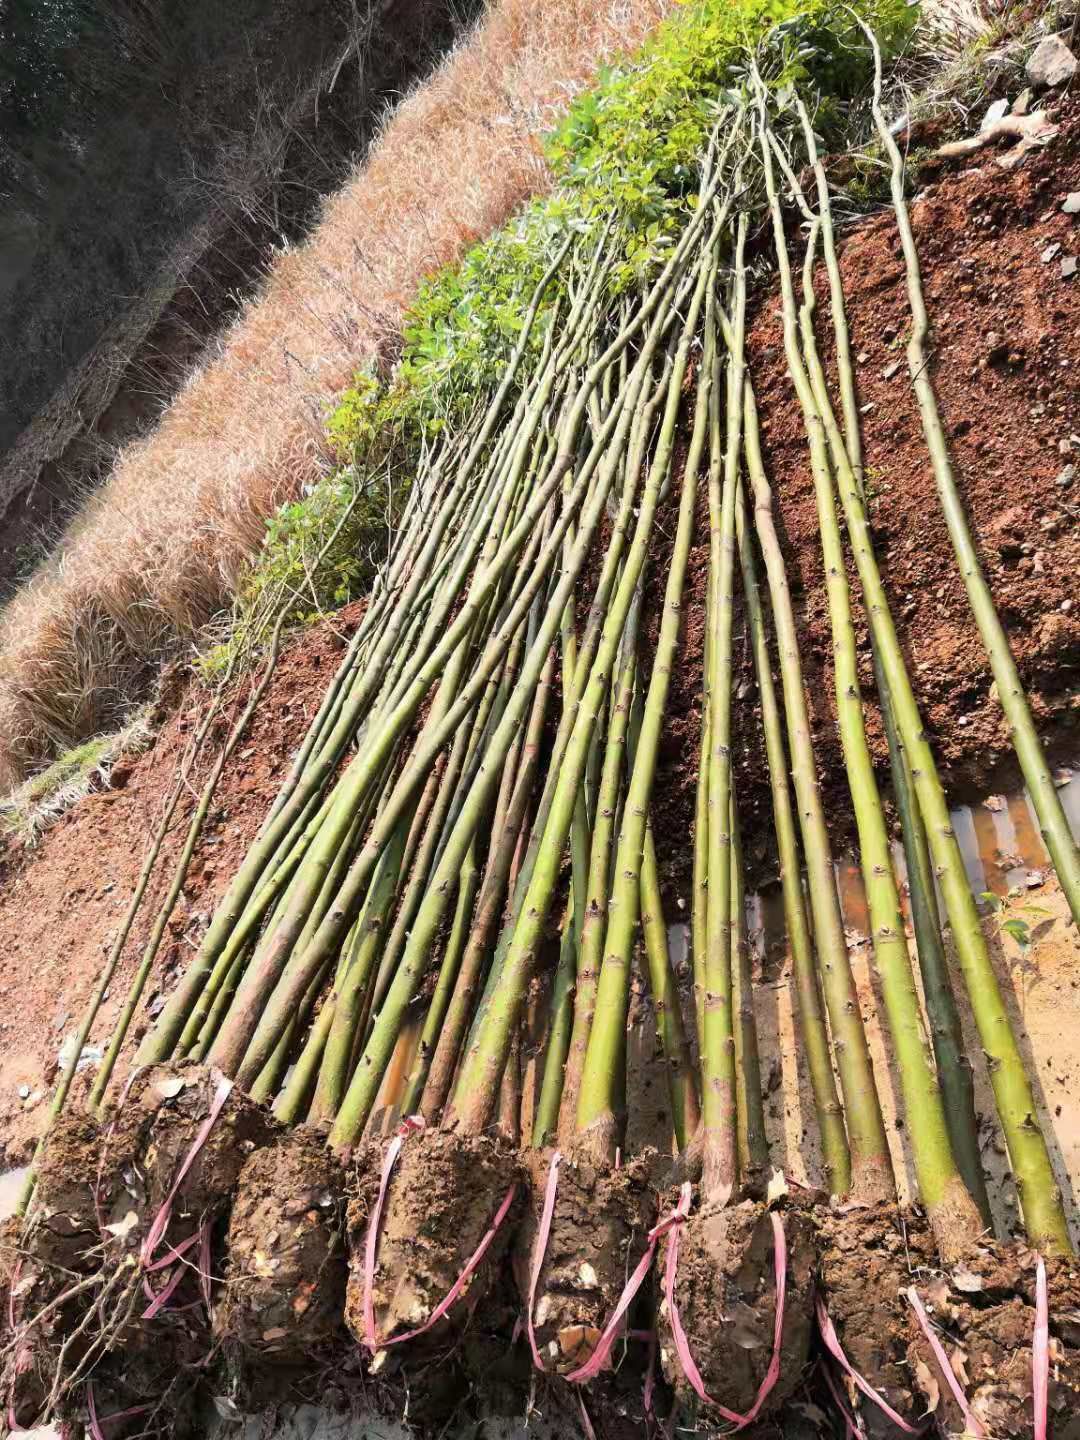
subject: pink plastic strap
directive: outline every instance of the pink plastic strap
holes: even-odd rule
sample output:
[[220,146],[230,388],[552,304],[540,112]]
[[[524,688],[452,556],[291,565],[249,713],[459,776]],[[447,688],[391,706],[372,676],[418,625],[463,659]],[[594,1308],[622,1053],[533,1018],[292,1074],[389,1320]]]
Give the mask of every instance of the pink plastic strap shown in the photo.
[[823,1363],[821,1369],[828,1388],[845,1424],[845,1440],[861,1440],[862,1433],[854,1420],[842,1395],[836,1380],[828,1363]]
[[143,1264],[142,1269],[144,1274],[152,1274],[166,1268],[184,1256],[199,1242],[201,1235],[201,1230],[194,1233],[177,1244],[170,1246],[166,1252],[155,1260]]
[[90,1433],[94,1440],[104,1440],[98,1419],[94,1395],[94,1390],[92,1382],[88,1381],[86,1387],[86,1392],[89,1426]]
[[1033,1386],[1034,1440],[1046,1440],[1048,1427],[1049,1349],[1049,1312],[1047,1279],[1044,1259],[1040,1257],[1037,1264],[1036,1285],[1036,1312],[1032,1350]]
[[209,1135],[233,1087],[233,1080],[223,1076],[219,1081],[206,1118],[199,1130],[194,1141],[177,1174],[166,1200],[157,1214],[140,1251],[140,1261],[145,1269],[150,1267],[154,1252],[167,1230],[174,1201],[182,1183]]
[[918,1321],[929,1342],[939,1369],[951,1392],[961,1412],[968,1430],[973,1437],[987,1437],[986,1429],[971,1410],[963,1390],[954,1372],[948,1356],[933,1327],[916,1289],[913,1285],[905,1293],[914,1310]]
[[379,1348],[375,1323],[373,1295],[375,1265],[377,1253],[378,1233],[382,1211],[391,1175],[404,1141],[411,1132],[424,1129],[425,1123],[422,1116],[408,1117],[402,1122],[387,1148],[381,1174],[380,1188],[366,1234],[363,1307],[364,1333],[365,1343],[374,1354]]
[[906,1434],[920,1435],[924,1427],[914,1427],[902,1418],[874,1388],[851,1365],[842,1348],[820,1293],[816,1298],[816,1311],[819,1327],[826,1347],[867,1398],[871,1401]]
[[90,1432],[94,1440],[103,1440],[102,1426],[137,1417],[150,1412],[154,1408],[150,1405],[141,1405],[114,1412],[99,1418],[97,1413],[92,1380],[86,1383],[86,1397]]
[[656,1224],[649,1233],[647,1247],[625,1286],[618,1302],[603,1330],[590,1358],[564,1378],[571,1383],[580,1384],[595,1378],[604,1367],[620,1330],[622,1320],[648,1273],[659,1241],[668,1231],[675,1230],[687,1217],[691,1200],[691,1187],[687,1184],[682,1187],[679,1203],[671,1213]]
[[559,1151],[554,1151],[549,1168],[541,1217],[532,1260],[526,1317],[527,1338],[535,1367],[542,1372],[545,1368],[536,1343],[533,1319],[537,1288],[548,1244],[556,1196],[558,1172],[563,1157]]
[[472,1275],[479,1266],[508,1214],[517,1192],[517,1183],[510,1185],[488,1229],[451,1288],[422,1325],[384,1341],[379,1341],[375,1325],[373,1294],[379,1223],[391,1174],[405,1139],[411,1132],[425,1128],[422,1117],[416,1116],[405,1120],[388,1148],[383,1167],[379,1194],[369,1224],[365,1247],[364,1312],[365,1343],[372,1352],[419,1337],[434,1326],[449,1310],[462,1293]]
[[184,1277],[184,1268],[179,1266],[174,1271],[161,1291],[155,1294],[148,1277],[144,1276],[142,1284],[144,1291],[151,1303],[143,1313],[141,1318],[145,1320],[153,1319],[164,1309]]
[[780,1216],[774,1211],[770,1213],[774,1239],[775,1311],[773,1349],[768,1368],[749,1411],[743,1414],[731,1410],[706,1393],[700,1373],[692,1356],[676,1303],[675,1292],[679,1237],[676,1229],[669,1243],[665,1280],[665,1293],[675,1347],[686,1378],[700,1398],[714,1407],[723,1418],[733,1424],[735,1431],[743,1429],[756,1418],[779,1377],[781,1365],[781,1352],[786,1294],[787,1251],[785,1234]]

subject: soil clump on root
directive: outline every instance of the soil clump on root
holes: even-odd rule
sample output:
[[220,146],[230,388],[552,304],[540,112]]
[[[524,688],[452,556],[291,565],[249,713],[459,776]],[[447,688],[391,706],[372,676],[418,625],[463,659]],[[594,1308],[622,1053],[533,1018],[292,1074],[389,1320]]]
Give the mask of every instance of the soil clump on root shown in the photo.
[[225,1243],[226,1248],[224,1297],[214,1316],[214,1336],[265,1357],[292,1364],[321,1349],[342,1330],[346,1275],[344,1239],[344,1179],[341,1167],[318,1131],[303,1125],[250,1156],[239,1174]]
[[[465,1368],[471,1354],[480,1368],[475,1381],[486,1386],[484,1332],[504,1308],[498,1298],[504,1279],[503,1263],[520,1211],[521,1176],[515,1153],[501,1141],[431,1129],[407,1137],[390,1180],[382,1210],[372,1284],[373,1318],[378,1348],[368,1368],[382,1408],[400,1416],[404,1402],[413,1421],[433,1424],[461,1404],[471,1382]],[[346,1324],[353,1337],[370,1350],[364,1311],[367,1232],[382,1164],[377,1152],[366,1166],[367,1176],[353,1176],[348,1221],[350,1257],[345,1306]],[[512,1184],[519,1188],[510,1209],[448,1313],[420,1336],[411,1333],[424,1325],[457,1282],[492,1225]],[[400,1345],[386,1343],[407,1336]]]
[[[1036,1312],[1036,1254],[1024,1245],[986,1241],[966,1255],[962,1264],[917,1279],[915,1287],[973,1415],[993,1437],[1029,1437],[1033,1432],[1033,1346]],[[1080,1269],[1075,1260],[1062,1258],[1047,1261],[1050,1338],[1048,1413],[1050,1440],[1079,1440],[1080,1427]],[[965,1432],[965,1417],[913,1312],[908,1313],[908,1362],[918,1390],[946,1434]]]
[[[873,1206],[831,1210],[821,1207],[817,1213],[820,1296],[848,1361],[906,1422],[917,1427],[927,1408],[908,1360],[910,1308],[904,1293],[919,1277],[937,1266],[936,1250],[929,1227],[922,1216],[884,1203]],[[834,1366],[837,1386],[847,1393],[851,1410],[861,1419],[866,1435],[874,1440],[894,1440],[898,1428],[877,1405],[861,1395]]]
[[[538,1279],[532,1317],[536,1344],[546,1371],[567,1375],[588,1361],[631,1273],[646,1249],[648,1233],[656,1219],[656,1201],[648,1181],[650,1158],[639,1155],[618,1168],[597,1165],[588,1159],[565,1157],[559,1167],[554,1208],[543,1262]],[[534,1258],[550,1165],[550,1153],[531,1152],[524,1157],[532,1178],[531,1201],[514,1248],[514,1272],[523,1307],[528,1304]]]
[[[741,1416],[752,1410],[773,1356],[777,1304],[774,1225],[767,1206],[747,1199],[738,1204],[706,1204],[680,1226],[674,1296],[686,1342],[708,1396]],[[764,1417],[777,1413],[803,1382],[813,1335],[813,1291],[816,1260],[816,1238],[811,1214],[793,1205],[781,1213],[787,1249],[785,1302],[779,1374],[759,1413]],[[679,1362],[666,1296],[659,1310],[661,1364],[680,1409],[697,1408],[697,1428],[711,1428],[710,1406],[700,1403]],[[666,1265],[670,1239],[665,1244],[660,1273]],[[717,1428],[727,1431],[730,1422],[716,1419]]]

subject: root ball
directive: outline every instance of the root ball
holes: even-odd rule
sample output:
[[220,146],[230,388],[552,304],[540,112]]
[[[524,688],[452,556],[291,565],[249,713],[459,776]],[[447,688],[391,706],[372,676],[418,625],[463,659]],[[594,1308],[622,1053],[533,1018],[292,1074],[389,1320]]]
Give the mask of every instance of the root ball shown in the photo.
[[[707,1394],[737,1414],[747,1414],[755,1403],[773,1356],[777,1298],[773,1222],[766,1206],[749,1200],[733,1205],[705,1205],[684,1224],[679,1235],[674,1294],[682,1329]],[[808,1361],[813,1332],[813,1285],[817,1248],[812,1221],[804,1210],[792,1206],[782,1214],[787,1250],[785,1299],[779,1375],[758,1413],[764,1417],[779,1410],[800,1385]],[[696,1397],[678,1358],[667,1303],[660,1313],[661,1363],[680,1405],[693,1405]],[[709,1407],[700,1407],[699,1422],[709,1423]]]
[[[546,1370],[561,1374],[570,1373],[589,1359],[630,1275],[646,1248],[648,1233],[655,1219],[655,1200],[648,1182],[648,1157],[638,1157],[617,1169],[598,1165],[584,1157],[564,1157],[559,1169],[555,1203],[548,1240],[536,1290],[533,1317],[535,1340]],[[550,1154],[534,1153],[527,1160],[532,1175],[531,1200],[514,1248],[514,1271],[523,1307],[528,1305],[532,1269],[550,1164]]]
[[343,1317],[346,1271],[343,1231],[344,1180],[340,1166],[317,1131],[302,1126],[281,1137],[276,1143],[251,1155],[240,1172],[226,1239],[225,1293],[215,1315],[215,1335],[262,1354],[296,1361],[325,1345],[340,1328]]

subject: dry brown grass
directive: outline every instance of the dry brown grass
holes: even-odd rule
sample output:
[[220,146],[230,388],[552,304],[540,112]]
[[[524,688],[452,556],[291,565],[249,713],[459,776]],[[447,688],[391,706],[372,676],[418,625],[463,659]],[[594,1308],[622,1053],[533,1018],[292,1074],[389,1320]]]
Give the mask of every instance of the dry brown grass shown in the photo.
[[123,451],[108,481],[69,532],[51,561],[8,606],[0,620],[0,784],[11,785],[37,762],[118,723],[166,656],[185,643],[228,599],[240,571],[262,541],[266,514],[320,475],[328,462],[322,426],[328,404],[360,364],[392,340],[420,277],[457,257],[548,182],[537,140],[606,57],[634,47],[672,6],[672,0],[495,0],[484,23],[444,61],[434,77],[397,107],[355,178],[328,201],[321,222],[306,245],[279,255],[260,294],[225,335],[213,358],[189,380],[154,433]]

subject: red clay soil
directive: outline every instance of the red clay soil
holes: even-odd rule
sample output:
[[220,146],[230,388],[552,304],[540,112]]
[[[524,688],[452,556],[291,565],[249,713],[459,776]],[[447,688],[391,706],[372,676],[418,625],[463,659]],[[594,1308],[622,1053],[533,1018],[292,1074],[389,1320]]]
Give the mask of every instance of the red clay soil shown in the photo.
[[[938,163],[911,206],[934,337],[934,379],[957,475],[987,575],[1044,738],[1055,760],[1076,758],[1080,695],[1080,274],[1062,278],[1059,259],[1080,253],[1080,224],[1061,205],[1080,185],[1080,102],[1061,107],[1059,136],[1010,173],[988,151],[964,171]],[[952,798],[958,803],[984,795],[1016,776],[1011,747],[936,494],[904,352],[909,322],[903,263],[891,206],[847,228],[841,254],[878,558],[927,727]],[[756,308],[748,332],[749,363],[761,413],[764,451],[802,639],[801,653],[830,829],[837,836],[853,829],[835,718],[829,620],[805,432],[784,358],[778,294],[774,291]],[[687,829],[693,815],[700,722],[700,680],[708,549],[705,495],[690,563],[680,663],[675,668],[653,819],[671,898],[689,898]],[[737,594],[735,716],[736,777],[749,866],[761,874],[774,864],[767,780],[752,664]],[[853,567],[849,566],[869,735],[880,779],[887,788],[887,751],[875,701],[869,639]],[[819,339],[834,379],[826,278],[821,266],[816,276]],[[667,564],[663,552],[651,567],[649,634],[654,637]]]
[[[1058,259],[1040,259],[1056,243],[1062,256],[1080,252],[1080,223],[1061,211],[1065,195],[1080,188],[1080,106],[1073,100],[1061,117],[1061,135],[1012,174],[985,156],[965,171],[937,175],[914,203],[913,216],[937,340],[935,375],[959,479],[1041,728],[1059,757],[1075,742],[1080,635],[1075,576],[1080,572],[1080,477],[1067,482],[1067,466],[1080,466],[1080,277],[1062,278]],[[1002,784],[1009,746],[935,493],[902,353],[908,314],[892,213],[883,210],[847,231],[842,260],[864,423],[868,475],[883,571],[936,750],[957,800]],[[74,1028],[135,883],[146,845],[206,698],[195,686],[166,709],[158,741],[146,755],[114,773],[119,787],[90,797],[57,823],[33,852],[10,840],[0,860],[0,1136],[8,1162],[16,1164],[43,1123],[60,1043]],[[222,782],[147,997],[153,1003],[192,955],[214,908],[272,799],[359,615],[356,605],[300,637],[283,657],[263,703]],[[804,630],[803,653],[830,825],[843,835],[849,810],[835,729],[828,620],[802,426],[784,365],[775,296],[753,316],[748,346],[798,614]],[[700,671],[707,555],[707,505],[702,494],[680,659],[675,671],[653,811],[670,920],[689,911],[690,842],[700,720]],[[737,781],[748,860],[757,878],[773,867],[766,775],[745,633],[736,615]],[[209,738],[92,1040],[107,1037],[177,855],[203,775],[251,681],[244,681]],[[672,498],[659,518],[664,535],[651,560],[646,634],[654,644],[675,514]],[[869,650],[860,616],[861,657],[874,753],[884,776],[885,750],[873,704]]]
[[[123,760],[113,771],[114,788],[91,795],[61,818],[32,851],[11,839],[0,856],[0,992],[6,998],[0,1022],[0,1133],[9,1163],[18,1163],[44,1121],[47,1104],[39,1095],[54,1082],[60,1044],[75,1030],[137,880],[148,840],[155,829],[208,695],[194,684],[169,708],[154,746],[130,766]],[[170,921],[138,1025],[146,1027],[146,1011],[193,955],[207,923],[282,782],[290,758],[315,713],[363,607],[353,605],[301,637],[281,657],[268,690],[220,783],[181,897]],[[189,794],[181,801],[155,874],[90,1043],[103,1043],[121,1007],[142,947],[169,884],[203,780],[257,676],[237,684],[191,770]]]

